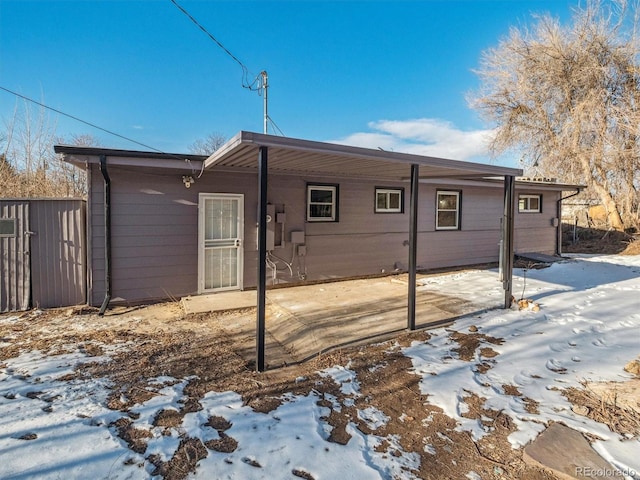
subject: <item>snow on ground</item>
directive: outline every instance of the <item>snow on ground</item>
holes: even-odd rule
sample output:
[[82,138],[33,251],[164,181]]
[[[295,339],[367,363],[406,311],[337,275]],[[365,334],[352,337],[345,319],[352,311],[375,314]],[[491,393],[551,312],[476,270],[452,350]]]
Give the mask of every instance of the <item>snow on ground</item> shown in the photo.
[[[605,426],[573,413],[570,405],[559,389],[581,386],[580,381],[623,381],[632,377],[621,368],[640,353],[640,312],[637,307],[640,290],[640,257],[580,256],[573,260],[538,270],[517,271],[513,291],[518,299],[523,295],[540,303],[540,311],[507,311],[495,310],[460,320],[451,328],[463,332],[475,324],[484,335],[506,340],[502,345],[489,345],[500,355],[492,359],[496,362],[486,374],[476,371],[465,362],[444,353],[456,346],[444,329],[433,331],[433,338],[426,343],[415,344],[404,351],[412,360],[416,372],[422,375],[421,391],[429,396],[429,402],[442,407],[446,414],[458,420],[462,429],[470,430],[476,439],[486,433],[478,422],[461,416],[467,406],[462,400],[473,393],[487,399],[486,406],[510,414],[519,429],[509,437],[513,447],[523,446],[539,434],[550,420],[562,422],[577,430],[593,434],[603,439],[594,445],[598,452],[623,471],[634,472],[640,479],[640,439],[622,441]],[[476,303],[502,295],[500,288],[479,280],[480,271],[441,277],[423,288],[444,291],[454,291]],[[538,402],[538,414],[527,413],[523,402],[519,398],[504,394],[504,385],[516,386],[523,395]]]
[[[326,442],[331,428],[323,418],[330,409],[318,405],[319,394],[313,391],[305,396],[288,394],[278,408],[266,414],[252,411],[235,392],[210,392],[201,400],[202,410],[185,415],[180,428],[153,427],[152,420],[160,410],[179,409],[187,379],[157,378],[152,381],[162,387],[159,395],[131,409],[133,426],[146,429],[153,434],[144,457],[128,449],[110,424],[125,414],[105,408],[108,380],[69,378],[75,364],[89,360],[80,350],[69,354],[45,356],[35,350],[6,361],[0,369],[0,477],[5,479],[58,478],[148,479],[154,467],[143,458],[153,453],[166,460],[174,454],[184,436],[210,441],[226,435],[238,441],[238,448],[229,454],[212,451],[199,464],[194,478],[225,478],[234,479],[281,478],[284,472],[309,473],[314,479],[335,478],[415,478],[405,467],[416,468],[421,458],[413,452],[403,452],[396,437],[380,437],[374,433],[389,420],[385,414],[372,407],[357,412],[374,432],[366,436],[352,424],[346,428],[352,438],[347,445]],[[463,398],[475,394],[486,399],[486,406],[510,414],[519,429],[508,438],[515,448],[526,444],[544,429],[545,422],[558,421],[601,438],[594,446],[609,461],[635,478],[640,478],[640,439],[620,439],[603,425],[575,414],[559,390],[585,381],[623,381],[631,377],[621,367],[639,355],[640,313],[636,307],[640,286],[640,257],[582,257],[539,270],[515,271],[514,295],[533,299],[541,305],[540,311],[495,310],[478,312],[459,320],[451,327],[433,330],[428,342],[416,342],[403,350],[422,379],[421,391],[477,439],[486,433],[480,422],[460,416],[467,408]],[[495,272],[473,271],[427,278],[419,288],[457,294],[482,307],[499,303],[502,291]],[[505,339],[501,344],[486,344],[499,355],[469,363],[458,358],[449,331],[467,332],[473,324],[486,336]],[[322,375],[331,377],[342,388],[344,407],[353,406],[353,399],[360,395],[357,377],[346,365],[324,370]],[[538,402],[537,413],[529,413],[522,399],[506,393],[505,386],[516,387],[524,396]],[[223,434],[206,423],[213,416],[224,417],[231,425]],[[480,361],[490,362],[491,368],[482,373],[475,366]],[[380,449],[382,444],[394,449],[394,456]],[[322,397],[340,408],[338,399]],[[15,318],[4,316],[0,322],[12,322]],[[467,478],[481,478],[474,472],[469,472]]]

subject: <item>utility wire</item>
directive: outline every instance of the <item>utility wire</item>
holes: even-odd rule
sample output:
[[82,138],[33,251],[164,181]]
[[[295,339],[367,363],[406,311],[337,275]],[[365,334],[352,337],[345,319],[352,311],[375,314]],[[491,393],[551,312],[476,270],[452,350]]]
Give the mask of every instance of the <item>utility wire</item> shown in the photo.
[[[195,174],[195,170],[188,158],[178,156],[173,154],[169,154],[161,150],[148,145],[112,131],[104,128],[75,116],[49,106],[0,85],[0,89],[41,107],[79,122],[104,132],[138,145],[150,150],[157,152],[188,163],[192,171],[192,174]],[[201,178],[204,168],[204,162],[203,162],[201,171],[197,178]]]
[[285,135],[275,122],[270,116],[267,116],[267,119],[271,124],[280,134],[280,135],[284,137]]
[[[262,96],[264,90],[266,95],[266,86],[263,82],[262,72],[255,77],[250,84],[248,80],[249,76],[249,71],[245,64],[234,55],[212,34],[200,23],[184,8],[175,0],[170,0],[184,15],[214,42],[231,58],[241,67],[243,74],[242,83],[242,87],[253,91],[257,91],[258,95]],[[267,119],[282,136],[285,136],[282,131],[268,115]]]
[[243,72],[243,77],[242,86],[250,90],[260,90],[254,88],[259,76],[259,74],[250,85],[248,82],[249,71],[245,64],[234,55],[214,36],[201,24],[184,8],[175,0],[169,0],[204,33],[214,42],[230,57],[239,64]]
[[2,86],[0,86],[0,89],[41,107],[77,121],[84,124],[125,140],[136,144],[159,153],[165,153],[165,152],[125,136],[109,130],[87,121],[44,104],[33,99]]

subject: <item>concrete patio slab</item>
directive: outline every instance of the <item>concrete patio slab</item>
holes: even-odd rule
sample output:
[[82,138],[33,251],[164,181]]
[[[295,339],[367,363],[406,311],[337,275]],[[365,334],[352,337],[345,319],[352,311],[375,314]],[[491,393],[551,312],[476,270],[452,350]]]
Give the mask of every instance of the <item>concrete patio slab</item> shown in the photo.
[[[407,288],[406,275],[342,281],[271,289],[267,291],[266,330],[266,362],[269,367],[302,362],[333,349],[387,339],[407,330]],[[472,309],[467,301],[454,297],[418,289],[416,296],[416,328],[450,324],[457,316],[467,313]],[[240,292],[227,292],[183,298],[182,305],[187,313],[220,312],[256,307],[256,291]],[[255,313],[225,317],[225,325],[242,332],[248,343],[255,338]],[[269,355],[271,342],[278,347],[277,359]]]
[[551,264],[557,262],[568,260],[560,256],[552,255],[545,254],[536,252],[527,252],[525,253],[520,253],[516,254],[517,258],[527,261],[531,261],[544,264]]
[[[296,361],[303,361],[334,348],[379,341],[406,330],[407,326],[407,286],[392,277],[329,283],[268,291],[268,296],[273,312],[266,320],[267,331],[285,347]],[[432,292],[418,292],[416,303],[416,328],[423,328],[430,325],[441,325],[449,323],[462,312],[458,307],[466,302],[461,300],[436,294]]]
[[213,312],[234,310],[255,307],[257,300],[257,295],[255,291],[231,291],[216,293],[185,297],[181,299],[182,306],[187,314],[209,312]]
[[560,423],[553,423],[529,445],[524,450],[523,459],[526,463],[545,468],[562,480],[586,479],[601,480],[611,480],[623,478],[615,468],[600,456],[591,446],[582,434]]

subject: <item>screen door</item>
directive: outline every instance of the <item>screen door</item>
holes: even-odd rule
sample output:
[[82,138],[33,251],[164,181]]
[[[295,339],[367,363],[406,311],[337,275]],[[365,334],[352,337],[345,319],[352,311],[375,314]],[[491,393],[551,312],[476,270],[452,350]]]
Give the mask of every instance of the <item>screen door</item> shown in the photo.
[[199,259],[199,292],[209,292],[242,289],[243,252],[243,202],[244,196],[239,194],[209,194],[201,193],[199,200],[199,234],[200,238]]

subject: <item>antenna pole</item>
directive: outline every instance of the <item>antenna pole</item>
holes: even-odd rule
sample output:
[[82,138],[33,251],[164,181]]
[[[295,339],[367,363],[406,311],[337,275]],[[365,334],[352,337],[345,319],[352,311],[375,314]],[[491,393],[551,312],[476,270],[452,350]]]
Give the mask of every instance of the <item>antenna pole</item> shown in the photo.
[[262,76],[262,85],[264,97],[264,116],[263,133],[266,134],[268,133],[268,76],[266,71],[262,71],[260,75]]

